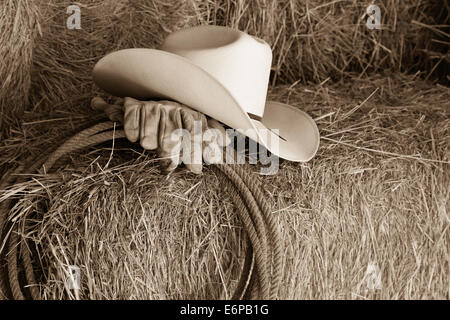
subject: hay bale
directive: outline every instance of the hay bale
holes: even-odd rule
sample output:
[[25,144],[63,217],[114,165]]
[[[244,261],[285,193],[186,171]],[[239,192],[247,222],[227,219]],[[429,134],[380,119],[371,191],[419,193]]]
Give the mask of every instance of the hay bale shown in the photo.
[[[377,2],[381,10],[382,30],[369,30],[366,25],[367,17],[366,8],[374,2],[369,0],[363,1],[356,0],[340,1],[313,0],[303,2],[297,1],[275,1],[259,0],[248,2],[227,1],[221,6],[215,7],[213,16],[217,17],[211,22],[220,24],[235,26],[264,38],[272,47],[274,52],[273,83],[292,83],[296,81],[320,83],[328,78],[335,80],[346,78],[355,73],[363,76],[388,70],[406,72],[430,70],[429,60],[424,52],[433,46],[432,39],[440,35],[430,30],[429,25],[442,25],[434,29],[444,28],[448,21],[448,9],[440,8],[440,12],[436,12],[434,2],[408,0],[404,1],[384,0]],[[441,53],[447,53],[448,45]],[[445,22],[442,17],[447,11]]]
[[[428,84],[413,77],[393,76],[359,80],[346,84],[303,85],[278,87],[271,91],[270,98],[290,103],[305,110],[316,118],[322,135],[321,147],[315,159],[307,164],[283,162],[277,175],[261,177],[265,193],[284,235],[283,283],[281,297],[289,299],[400,299],[447,298],[449,285],[447,260],[450,241],[448,230],[448,186],[450,179],[448,142],[450,137],[450,93],[448,88]],[[0,201],[12,196],[20,199],[10,218],[16,218],[21,233],[32,249],[39,252],[38,263],[46,266],[41,291],[46,299],[75,298],[124,299],[133,298],[169,299],[178,298],[226,298],[234,286],[243,255],[243,235],[228,195],[222,194],[215,175],[206,168],[203,176],[195,176],[179,168],[171,177],[160,176],[154,153],[116,141],[113,152],[110,143],[74,155],[55,174],[44,176],[35,175],[33,180],[0,193]],[[78,265],[81,270],[81,291],[76,295],[65,287],[68,265]],[[366,284],[366,269],[372,264],[379,268],[382,276],[381,290],[370,290]],[[25,229],[25,222],[34,224],[31,230]],[[45,128],[46,122],[33,125]],[[257,167],[248,166],[256,175]],[[27,213],[35,218],[26,220]]]
[[387,71],[413,72],[420,69],[430,70],[435,64],[426,64],[426,56],[423,51],[430,47],[433,32],[425,26],[438,24],[430,12],[432,5],[427,1],[400,1],[388,0],[380,1],[383,29],[370,31],[366,26],[365,9],[372,1],[332,1],[316,0],[303,3],[292,1],[284,2],[264,0],[246,2],[240,1],[223,1],[207,2],[198,0],[184,1],[107,1],[91,0],[81,4],[81,30],[68,30],[65,23],[67,18],[66,7],[73,3],[69,1],[40,2],[41,22],[43,36],[35,42],[33,78],[32,105],[38,105],[38,110],[54,111],[60,108],[86,112],[86,100],[97,90],[92,84],[90,73],[95,62],[108,52],[129,47],[157,47],[168,33],[184,27],[200,24],[216,24],[239,28],[264,39],[272,46],[274,54],[272,84],[292,83],[298,81],[319,83],[328,78],[339,80],[357,74],[361,76]]
[[27,105],[30,86],[30,71],[32,63],[32,55],[33,43],[39,28],[39,13],[37,4],[33,1],[27,0],[23,1],[7,0],[2,0],[0,6],[0,74],[0,141],[7,133],[12,122],[17,123]]
[[[70,30],[66,28],[67,6],[74,4],[69,1],[20,1],[4,0],[0,21],[2,33],[2,56],[6,57],[1,65],[2,85],[0,100],[2,116],[0,124],[20,118],[8,116],[11,112],[23,110],[26,105],[35,114],[43,113],[61,116],[66,111],[81,113],[88,112],[88,100],[98,90],[92,83],[90,75],[93,66],[106,52],[129,47],[157,47],[167,33],[188,26],[200,24],[214,24],[235,27],[261,37],[272,46],[274,54],[272,78],[272,84],[289,84],[297,81],[319,83],[327,79],[339,80],[351,77],[355,74],[362,76],[389,71],[411,72],[422,71],[424,76],[441,75],[448,65],[447,46],[443,27],[448,21],[448,9],[436,7],[432,2],[411,0],[403,1],[388,0],[378,1],[381,8],[383,30],[368,30],[365,24],[366,18],[365,9],[372,1],[340,1],[312,0],[306,2],[262,0],[254,1],[203,1],[199,0],[171,1],[150,0],[142,1],[106,1],[94,0],[79,2],[81,13],[81,29]],[[36,37],[37,29],[41,36]]]
[[[383,29],[370,31],[365,26],[365,8],[371,1],[217,1],[183,1],[91,0],[81,2],[82,30],[67,30],[66,25],[68,1],[4,1],[0,21],[1,38],[8,44],[0,49],[7,62],[1,64],[2,88],[0,95],[2,131],[6,122],[14,122],[13,134],[1,140],[0,173],[20,162],[25,153],[37,155],[93,116],[88,101],[100,91],[93,85],[90,75],[93,65],[107,52],[128,47],[153,47],[158,45],[167,33],[185,26],[205,23],[236,27],[262,37],[272,45],[274,52],[272,84],[288,83],[282,87],[272,87],[271,98],[297,105],[316,117],[323,137],[318,156],[308,164],[283,163],[279,175],[263,178],[266,192],[285,234],[284,298],[448,298],[448,190],[449,92],[447,88],[423,82],[415,76],[378,75],[384,73],[425,70],[424,76],[431,74],[438,61],[445,66],[447,57],[437,54],[448,47],[434,48],[445,11],[434,12],[434,4],[426,1],[381,1]],[[45,267],[43,293],[45,298],[76,298],[64,285],[68,264],[76,264],[82,268],[82,298],[224,298],[231,289],[242,257],[242,236],[230,202],[219,194],[214,175],[208,170],[199,178],[178,170],[171,180],[158,175],[153,155],[136,156],[142,152],[126,144],[115,147],[110,166],[105,168],[111,154],[110,145],[84,153],[54,175],[42,177],[12,188],[21,199],[13,213],[18,223],[24,224],[27,211],[41,213],[33,232],[24,234],[35,246]],[[364,271],[373,260],[383,272],[383,291],[369,291],[364,284]],[[4,114],[25,108],[23,117]],[[0,202],[12,195],[0,189]],[[47,207],[42,207],[36,199],[48,198]],[[21,29],[14,29],[16,20]]]
[[[20,209],[12,214],[23,214],[22,207],[26,203],[32,207],[33,214],[42,217],[37,224],[31,223],[32,231],[27,237],[39,253],[39,263],[46,265],[42,294],[44,299],[183,299],[223,299],[230,298],[243,259],[245,239],[228,196],[220,194],[220,186],[214,175],[208,170],[202,177],[181,171],[176,172],[168,179],[159,173],[154,157],[143,155],[137,158],[128,153],[128,162],[123,155],[114,159],[109,168],[105,166],[107,159],[103,157],[104,147],[98,162],[93,163],[91,156],[82,156],[83,160],[65,170],[59,170],[58,174],[37,179],[43,182],[51,196],[44,206],[41,197],[25,197],[21,200]],[[68,290],[63,279],[67,278],[69,265],[76,265],[81,269],[82,281],[82,290],[78,293]],[[30,191],[43,195],[41,187],[30,183]],[[99,165],[104,174],[98,173]]]
[[176,1],[130,1],[126,0],[118,1],[111,0],[107,1],[93,0],[80,4],[81,18],[81,29],[68,29],[65,22],[69,16],[65,11],[72,1],[59,1],[40,2],[41,12],[41,21],[45,21],[42,28],[43,37],[36,42],[33,61],[32,86],[33,105],[39,105],[36,111],[54,112],[59,110],[81,112],[88,112],[89,108],[87,103],[97,89],[92,84],[91,71],[95,63],[105,54],[115,50],[132,47],[154,47],[158,45],[169,31],[190,24],[195,10],[187,3]]

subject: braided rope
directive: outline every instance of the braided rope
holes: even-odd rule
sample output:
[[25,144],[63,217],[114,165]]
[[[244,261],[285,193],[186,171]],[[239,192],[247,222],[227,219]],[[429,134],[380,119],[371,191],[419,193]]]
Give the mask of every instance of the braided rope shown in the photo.
[[[272,266],[277,266],[272,271],[272,279],[271,281],[272,285],[271,290],[273,291],[272,299],[275,299],[278,295],[278,290],[281,284],[282,276],[282,251],[281,247],[282,241],[279,229],[274,216],[272,215],[268,204],[264,197],[263,192],[258,188],[252,189],[252,194],[255,198],[257,202],[262,208],[263,216],[266,220],[267,225],[270,233],[269,238],[272,240],[268,248],[273,248],[273,255],[272,257],[273,261]],[[252,185],[253,181],[252,177],[246,173],[242,167],[236,166],[234,169],[240,176],[243,180],[244,184],[248,186]]]
[[[222,182],[228,189],[232,197],[234,203],[238,210],[237,210],[240,215],[239,217],[245,227],[255,253],[256,266],[258,278],[261,283],[262,299],[268,299],[269,285],[269,280],[267,274],[267,270],[266,251],[260,237],[258,237],[258,233],[256,229],[250,213],[249,213],[252,209],[248,209],[237,189],[232,184],[230,180],[222,176]],[[254,206],[253,210],[257,210]]]
[[[257,264],[256,266],[258,274],[258,279],[260,283],[260,287],[262,299],[270,299],[270,275],[268,271],[269,269],[268,265],[269,259],[267,247],[267,231],[263,219],[261,211],[252,194],[248,188],[243,182],[239,175],[231,168],[234,166],[219,164],[216,167],[221,171],[223,175],[227,177],[242,199],[243,203],[245,201],[250,212],[253,213],[251,217],[242,216],[240,217],[246,227],[251,239],[253,234],[258,235],[255,241],[257,243],[251,242],[255,250],[255,257]],[[254,223],[255,228],[250,228],[249,225],[253,226]],[[230,183],[227,183],[230,187]]]
[[[233,202],[237,209],[238,215],[246,230],[249,243],[241,275],[232,299],[246,299],[250,298],[269,299],[277,299],[281,280],[281,244],[279,232],[275,220],[271,214],[269,206],[253,177],[248,174],[243,168],[237,165],[230,165],[216,164],[211,167],[229,192]],[[41,299],[34,272],[31,253],[25,239],[21,239],[15,223],[8,231],[6,227],[8,214],[12,203],[12,199],[7,199],[0,206],[0,239],[5,239],[5,248],[9,249],[6,255],[6,273],[0,264],[0,299],[10,296],[14,299],[23,299],[29,296],[33,299]],[[0,181],[0,189],[19,181],[25,180],[23,176],[17,178],[16,174],[36,172],[39,167],[41,172],[49,172],[59,158],[67,154],[76,151],[111,140],[126,137],[123,130],[109,130],[115,127],[115,123],[107,121],[96,124],[74,135],[47,156],[41,157],[39,161],[28,159],[25,164],[10,172]],[[22,285],[19,280],[20,277],[18,267],[21,262],[27,285]],[[0,263],[3,257],[4,252],[0,251]]]

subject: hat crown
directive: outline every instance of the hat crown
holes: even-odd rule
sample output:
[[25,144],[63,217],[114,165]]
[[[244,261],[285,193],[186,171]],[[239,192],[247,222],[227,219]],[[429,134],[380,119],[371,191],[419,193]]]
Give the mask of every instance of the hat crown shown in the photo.
[[162,45],[161,50],[176,54],[187,59],[207,72],[223,85],[233,96],[242,108],[248,113],[261,117],[263,116],[266,99],[272,59],[272,52],[269,45],[262,40],[235,29],[217,26],[199,26],[174,32],[167,37]]

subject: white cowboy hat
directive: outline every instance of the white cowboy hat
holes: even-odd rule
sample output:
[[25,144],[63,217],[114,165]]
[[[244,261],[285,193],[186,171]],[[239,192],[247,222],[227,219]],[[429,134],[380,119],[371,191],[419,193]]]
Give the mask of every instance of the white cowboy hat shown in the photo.
[[313,119],[304,112],[292,106],[266,100],[272,57],[271,47],[262,40],[237,30],[218,26],[199,26],[174,32],[166,38],[160,50],[141,48],[120,50],[107,55],[97,62],[93,71],[94,82],[104,90],[116,96],[143,99],[154,98],[175,100],[203,113],[235,129],[264,146],[279,157],[292,161],[308,161],[314,156],[318,148],[320,139],[318,129]]

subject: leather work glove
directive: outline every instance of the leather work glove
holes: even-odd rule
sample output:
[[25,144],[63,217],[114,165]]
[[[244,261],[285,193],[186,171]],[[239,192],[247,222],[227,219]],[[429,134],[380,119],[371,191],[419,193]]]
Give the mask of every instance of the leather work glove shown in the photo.
[[[165,100],[161,101],[141,101],[126,96],[123,107],[108,104],[102,99],[97,97],[92,100],[91,104],[94,109],[105,111],[112,121],[119,121],[123,122],[125,134],[128,140],[132,142],[139,141],[141,146],[147,150],[156,150],[159,157],[163,158],[161,162],[164,171],[169,172],[175,169],[182,161],[186,166],[191,172],[198,174],[202,172],[202,159],[207,163],[221,162],[223,148],[228,142],[224,127],[215,119],[208,118],[203,114],[177,102]],[[125,111],[122,119],[120,110]]]

